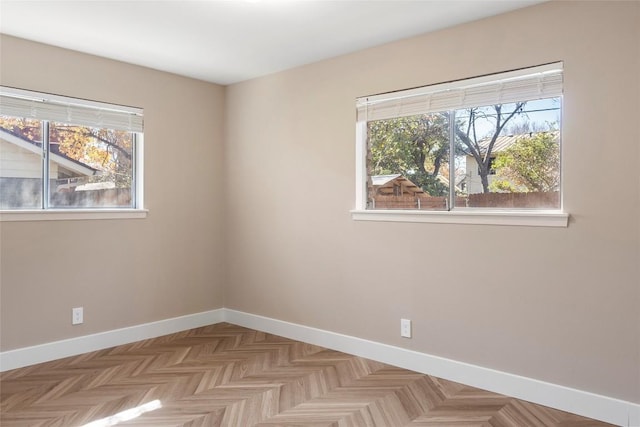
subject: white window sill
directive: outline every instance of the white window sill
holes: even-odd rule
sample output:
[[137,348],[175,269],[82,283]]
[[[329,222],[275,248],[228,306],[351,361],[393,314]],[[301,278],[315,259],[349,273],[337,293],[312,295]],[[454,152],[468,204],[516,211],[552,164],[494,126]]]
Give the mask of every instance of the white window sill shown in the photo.
[[148,210],[142,209],[66,209],[64,210],[8,210],[0,211],[0,222],[15,221],[38,221],[61,220],[93,220],[116,219],[139,219],[146,218]]
[[508,210],[461,210],[451,211],[429,211],[407,210],[351,210],[352,220],[362,221],[407,222],[438,223],[451,224],[501,225],[516,226],[568,227],[569,214],[557,211],[535,210],[518,211]]

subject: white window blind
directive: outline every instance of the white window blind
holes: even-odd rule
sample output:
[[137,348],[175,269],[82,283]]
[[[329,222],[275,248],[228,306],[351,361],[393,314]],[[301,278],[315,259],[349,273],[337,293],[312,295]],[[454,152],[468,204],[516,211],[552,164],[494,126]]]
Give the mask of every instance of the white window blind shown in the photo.
[[503,104],[562,96],[563,80],[563,64],[559,62],[545,65],[474,78],[377,95],[358,98],[356,102],[358,121],[368,121],[388,119],[427,113],[445,111],[489,105]]
[[0,87],[0,114],[6,116],[21,117],[87,126],[97,128],[104,128],[134,132],[143,132],[143,110],[139,108],[122,106],[29,91],[5,87]]

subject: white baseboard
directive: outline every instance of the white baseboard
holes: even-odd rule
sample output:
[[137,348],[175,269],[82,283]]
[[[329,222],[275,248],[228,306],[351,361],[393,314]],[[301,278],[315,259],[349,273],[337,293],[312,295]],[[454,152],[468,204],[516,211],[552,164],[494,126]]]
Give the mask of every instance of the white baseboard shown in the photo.
[[640,405],[633,403],[495,370],[363,339],[247,313],[225,308],[224,318],[226,322],[352,354],[483,389],[606,422],[620,426],[633,427],[640,427]]
[[0,353],[0,372],[98,350],[173,333],[194,328],[222,322],[224,317],[224,308],[182,316],[134,326],[68,339],[7,351]]
[[640,427],[640,404],[633,403],[478,366],[350,336],[234,310],[223,308],[70,339],[8,351],[0,353],[0,372],[120,345],[221,322],[226,322],[352,354],[457,382],[518,398],[624,427]]

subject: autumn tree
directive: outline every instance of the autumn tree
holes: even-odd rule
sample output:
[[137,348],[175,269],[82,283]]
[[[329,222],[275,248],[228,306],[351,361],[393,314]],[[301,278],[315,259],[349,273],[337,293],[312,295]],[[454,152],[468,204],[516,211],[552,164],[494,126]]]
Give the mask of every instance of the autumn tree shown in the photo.
[[519,138],[513,145],[498,153],[493,165],[496,170],[497,179],[490,186],[493,191],[520,192],[551,192],[559,190],[560,178],[560,148],[556,132],[543,132]]
[[101,128],[95,128],[57,123],[52,123],[50,127],[50,141],[59,145],[59,151],[67,156],[99,170],[103,178],[94,181],[106,180],[113,181],[118,188],[127,188],[131,187],[132,155],[133,138],[130,132]]
[[[131,132],[50,122],[49,127],[49,142],[52,152],[57,152],[66,156],[91,168],[96,169],[98,173],[87,182],[111,181],[119,188],[130,188],[132,178],[132,155],[133,141]],[[16,136],[30,141],[36,145],[42,147],[42,122],[37,120],[4,116],[0,116],[0,127]]]
[[433,113],[368,122],[369,175],[401,174],[406,177],[429,194],[433,196],[447,194],[448,189],[437,179],[449,156],[448,115],[441,113]]
[[489,182],[488,178],[491,171],[491,159],[495,143],[505,127],[513,118],[522,113],[523,108],[526,102],[519,102],[511,104],[500,104],[484,107],[477,107],[456,111],[456,121],[455,132],[456,138],[468,155],[473,156],[478,166],[478,170],[484,193],[490,192]]
[[26,118],[20,118],[4,116],[0,116],[0,128],[34,142],[42,142],[42,129],[41,122],[37,120]]

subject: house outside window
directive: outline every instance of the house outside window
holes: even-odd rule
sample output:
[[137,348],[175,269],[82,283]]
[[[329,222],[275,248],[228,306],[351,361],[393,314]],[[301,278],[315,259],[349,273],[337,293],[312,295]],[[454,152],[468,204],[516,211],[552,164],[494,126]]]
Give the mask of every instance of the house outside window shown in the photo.
[[[561,166],[562,62],[431,86],[359,98],[357,102],[357,187],[355,212],[372,211],[409,211],[466,212],[496,210],[517,212],[522,211],[561,212]],[[403,186],[407,191],[387,191],[394,182]]]
[[140,109],[34,92],[0,86],[0,210],[7,212],[16,211],[142,209],[141,165],[143,126],[143,113]]

